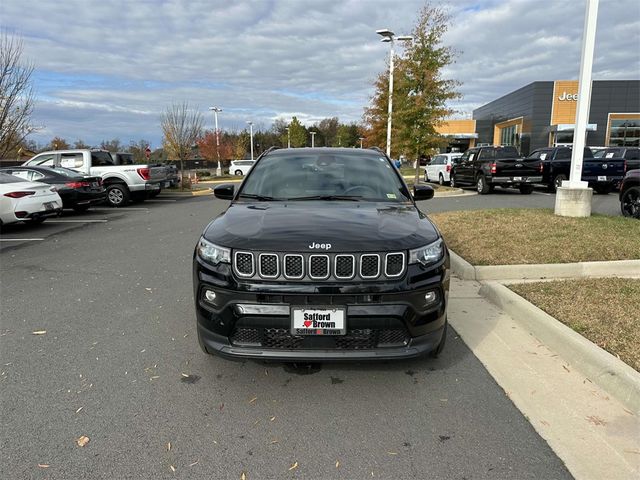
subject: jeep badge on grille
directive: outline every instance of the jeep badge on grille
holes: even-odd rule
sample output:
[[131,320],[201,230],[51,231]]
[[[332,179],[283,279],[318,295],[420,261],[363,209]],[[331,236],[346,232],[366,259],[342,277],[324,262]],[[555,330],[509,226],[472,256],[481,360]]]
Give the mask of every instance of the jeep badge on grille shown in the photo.
[[323,243],[321,244],[312,242],[308,247],[310,249],[318,249],[327,250],[331,249],[332,245],[329,243]]

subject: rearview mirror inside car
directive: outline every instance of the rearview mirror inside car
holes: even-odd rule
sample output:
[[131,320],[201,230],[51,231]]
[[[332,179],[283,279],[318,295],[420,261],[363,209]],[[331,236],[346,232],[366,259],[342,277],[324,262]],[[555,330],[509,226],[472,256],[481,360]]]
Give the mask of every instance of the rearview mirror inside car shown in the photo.
[[415,201],[426,200],[433,198],[434,194],[434,191],[432,187],[425,185],[421,185],[415,186],[414,184],[413,191],[413,196]]
[[233,184],[224,184],[214,187],[214,193],[215,197],[222,199],[229,200],[233,199],[235,187]]

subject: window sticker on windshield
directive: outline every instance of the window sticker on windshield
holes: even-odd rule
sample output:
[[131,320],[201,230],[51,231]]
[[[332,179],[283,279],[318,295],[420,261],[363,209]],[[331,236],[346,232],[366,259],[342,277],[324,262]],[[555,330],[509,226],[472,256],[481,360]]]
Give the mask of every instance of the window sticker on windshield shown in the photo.
[[541,153],[540,156],[540,160],[545,160],[547,156],[547,154],[545,153]]
[[388,193],[386,194],[387,198],[391,199],[395,199],[397,198],[396,194],[392,193]]
[[607,153],[606,156],[606,158],[613,158],[614,154],[615,153]]

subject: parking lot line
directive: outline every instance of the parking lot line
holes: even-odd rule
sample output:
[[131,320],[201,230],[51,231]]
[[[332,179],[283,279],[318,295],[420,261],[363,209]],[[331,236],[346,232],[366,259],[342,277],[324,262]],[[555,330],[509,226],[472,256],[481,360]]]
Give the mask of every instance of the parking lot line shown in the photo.
[[91,210],[94,212],[107,212],[128,211],[147,211],[150,209],[146,208],[124,207],[120,208],[112,208],[97,209],[95,208]]
[[103,219],[58,219],[56,220],[47,220],[46,224],[53,223],[105,223],[109,220]]
[[534,191],[535,192],[531,192],[534,194],[550,196],[551,196],[555,195],[551,193],[540,192]]
[[156,199],[152,200],[146,200],[146,203],[153,203],[170,202],[175,202],[178,200],[166,199]]
[[32,241],[43,241],[46,239],[42,238],[0,238],[0,242],[13,242]]

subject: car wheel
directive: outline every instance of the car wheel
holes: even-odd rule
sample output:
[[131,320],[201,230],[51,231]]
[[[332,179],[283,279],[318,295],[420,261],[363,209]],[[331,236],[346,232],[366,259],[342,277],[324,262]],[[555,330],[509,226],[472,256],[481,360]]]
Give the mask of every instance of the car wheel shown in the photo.
[[640,219],[640,187],[631,187],[626,190],[622,195],[621,202],[621,209],[622,213],[625,217],[629,217],[633,218]]
[[124,206],[128,203],[130,198],[130,194],[128,188],[124,184],[116,183],[107,186],[107,201],[111,206],[116,208]]
[[523,194],[527,195],[532,193],[534,189],[534,187],[530,185],[521,185],[519,188],[520,193]]
[[439,185],[444,186],[445,183],[444,178],[442,174],[439,174]]
[[478,193],[482,195],[487,194],[489,193],[491,189],[490,185],[486,182],[485,176],[483,174],[479,174],[477,178],[476,183],[476,189]]
[[242,171],[240,170],[236,170],[234,173],[234,175],[238,176],[242,176]]
[[563,174],[559,174],[554,177],[552,189],[554,192],[557,191],[557,188],[561,187],[563,181],[567,180],[567,176]]
[[431,358],[436,358],[441,354],[444,349],[446,343],[446,339],[448,326],[448,321],[445,320],[445,323],[442,337],[438,345],[430,354]]
[[456,183],[455,179],[455,175],[454,174],[450,174],[450,182],[449,182],[451,187],[453,188],[457,188],[459,186]]
[[87,211],[90,207],[91,206],[87,204],[85,205],[77,205],[73,207],[73,210],[78,213],[82,213]]

